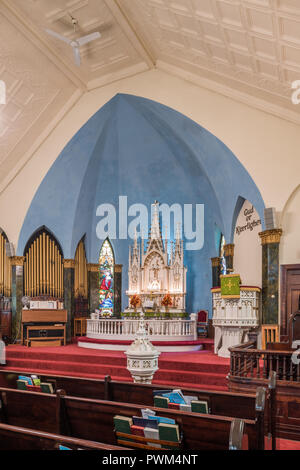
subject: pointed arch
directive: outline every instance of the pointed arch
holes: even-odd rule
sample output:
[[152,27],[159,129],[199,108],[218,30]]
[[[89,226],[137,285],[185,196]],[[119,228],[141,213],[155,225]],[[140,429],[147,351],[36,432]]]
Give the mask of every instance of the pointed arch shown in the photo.
[[53,297],[61,300],[63,296],[63,252],[59,242],[54,235],[46,226],[42,226],[33,233],[26,244],[23,255],[25,257],[24,264],[24,292],[26,296],[34,297],[39,296]]
[[85,244],[85,234],[78,243],[75,254],[74,281],[74,289],[75,299],[80,298],[88,299],[88,279],[87,262]]
[[224,248],[226,243],[225,237],[222,232],[220,238],[219,252],[219,256],[221,260],[221,274],[224,275],[226,274],[227,270],[226,265],[226,261]]
[[99,308],[100,312],[109,311],[112,315],[114,312],[115,303],[114,300],[114,276],[115,258],[113,248],[108,237],[104,241],[100,250],[99,259]]

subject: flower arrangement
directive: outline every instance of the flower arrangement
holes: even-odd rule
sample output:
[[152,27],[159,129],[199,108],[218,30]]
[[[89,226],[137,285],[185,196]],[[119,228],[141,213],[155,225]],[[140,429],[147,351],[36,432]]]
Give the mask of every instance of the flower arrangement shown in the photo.
[[166,294],[163,299],[161,303],[162,303],[163,306],[168,307],[172,306],[172,299],[170,295],[171,294]]
[[133,295],[130,299],[130,306],[134,308],[135,308],[141,304],[141,301],[139,296],[137,295]]
[[111,318],[113,314],[113,312],[112,311],[108,309],[103,309],[105,310],[100,311],[100,314],[101,318]]

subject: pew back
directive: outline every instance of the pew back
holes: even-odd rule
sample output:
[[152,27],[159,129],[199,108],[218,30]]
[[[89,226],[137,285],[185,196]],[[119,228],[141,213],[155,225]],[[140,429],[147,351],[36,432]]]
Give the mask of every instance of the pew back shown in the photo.
[[[42,382],[52,382],[55,390],[62,389],[70,396],[74,396],[104,400],[139,404],[147,406],[153,406],[153,390],[164,388],[175,388],[167,385],[143,384],[134,384],[131,382],[120,382],[112,381],[109,376],[104,380],[62,376],[48,375],[40,375]],[[255,410],[255,405],[256,395],[252,394],[204,390],[200,390],[191,388],[181,388],[182,392],[187,395],[195,395],[199,397],[199,400],[205,400],[208,402],[210,413],[215,415],[228,416],[244,419],[255,419],[256,415]],[[0,387],[9,388],[17,388],[17,379],[20,372],[0,370]]]
[[[44,432],[0,423],[0,450],[55,450],[59,449],[59,445],[70,448],[72,450],[109,450],[115,451],[124,450],[124,447],[109,445],[91,441],[73,438]],[[126,448],[127,451],[132,449]]]
[[[2,402],[1,419],[3,423],[54,433],[115,445],[116,441],[114,432],[113,419],[114,415],[133,416],[141,416],[142,405],[66,396],[60,392],[56,395],[51,395],[26,391],[0,388],[0,393]],[[183,445],[184,449],[203,450],[223,450],[228,449],[231,424],[234,418],[225,416],[205,415],[175,410],[156,408],[152,406],[148,408],[155,411],[157,415],[173,418],[180,427],[184,440]],[[263,413],[260,420],[244,420],[245,432],[248,436],[249,449],[263,449],[264,445]]]

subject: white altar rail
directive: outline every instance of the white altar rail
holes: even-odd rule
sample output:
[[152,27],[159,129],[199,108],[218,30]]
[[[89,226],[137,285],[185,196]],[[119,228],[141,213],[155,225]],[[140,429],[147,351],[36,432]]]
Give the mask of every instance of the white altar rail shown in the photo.
[[[151,341],[193,341],[197,339],[197,330],[196,317],[189,320],[183,320],[179,319],[169,320],[158,320],[160,319],[151,320],[145,319],[145,326]],[[97,339],[133,340],[139,325],[139,320],[134,320],[128,319],[124,320],[110,319],[87,319],[87,337]]]

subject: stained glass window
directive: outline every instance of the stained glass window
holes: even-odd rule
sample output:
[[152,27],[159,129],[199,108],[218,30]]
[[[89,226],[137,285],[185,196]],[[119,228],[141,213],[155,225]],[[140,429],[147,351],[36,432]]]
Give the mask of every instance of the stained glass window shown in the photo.
[[101,313],[109,313],[109,311],[112,316],[114,309],[114,256],[111,244],[108,240],[105,240],[103,244],[100,252],[99,261],[99,309]]
[[224,253],[224,245],[226,244],[224,235],[222,234],[221,233],[220,245],[220,249],[221,267],[221,274],[226,275],[226,269],[227,271],[226,264],[226,259]]

